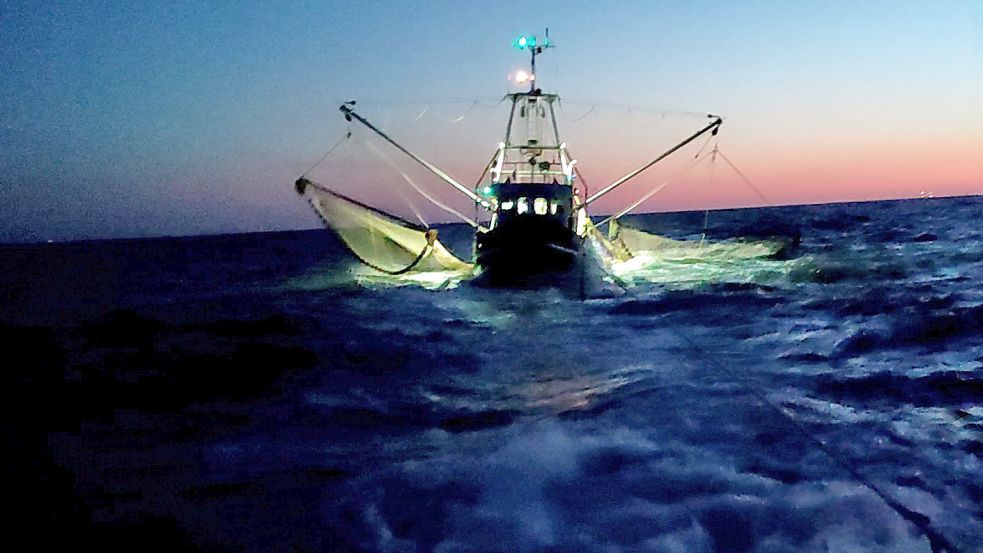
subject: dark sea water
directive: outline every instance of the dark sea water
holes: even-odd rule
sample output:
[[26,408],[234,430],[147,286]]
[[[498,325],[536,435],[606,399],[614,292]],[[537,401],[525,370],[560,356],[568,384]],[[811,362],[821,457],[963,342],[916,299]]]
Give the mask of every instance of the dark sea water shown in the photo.
[[[709,240],[755,235],[802,235],[799,250],[767,267],[721,266],[692,281],[648,284],[633,279],[626,293],[584,300],[556,291],[487,290],[466,285],[444,290],[357,283],[349,270],[355,262],[328,231],[0,247],[5,475],[10,527],[42,545],[91,546],[101,550],[343,551],[591,551],[738,552],[983,551],[983,197],[712,212],[709,218]],[[676,237],[700,237],[704,213],[637,216],[633,224]],[[467,228],[441,231],[459,251],[466,251]]]

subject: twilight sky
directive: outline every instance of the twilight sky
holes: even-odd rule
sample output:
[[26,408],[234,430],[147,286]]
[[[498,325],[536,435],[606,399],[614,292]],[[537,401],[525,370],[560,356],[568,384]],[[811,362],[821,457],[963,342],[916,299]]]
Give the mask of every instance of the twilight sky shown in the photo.
[[[605,184],[704,124],[704,120],[618,107],[628,105],[726,115],[718,146],[755,182],[772,205],[856,200],[983,193],[983,0],[910,1],[905,0],[689,2],[565,2],[555,5],[524,2],[286,2],[276,8],[260,2],[2,2],[0,16],[0,242],[232,232],[317,227],[320,223],[290,186],[348,127],[336,109],[340,101],[357,98],[360,111],[467,183],[475,178],[503,133],[505,112],[488,107],[511,87],[505,77],[527,61],[509,45],[518,34],[540,34],[547,25],[556,48],[541,59],[540,82],[566,99],[560,129],[593,186]],[[317,180],[406,215],[402,199],[391,192],[402,178],[372,154],[359,133],[349,147],[318,169]],[[763,204],[732,172],[716,165],[653,198],[646,211]],[[655,172],[597,206],[598,213],[617,209],[668,175]],[[454,202],[456,194],[418,173],[427,188]],[[404,171],[414,171],[390,149],[382,152]],[[416,202],[433,221],[448,218]],[[429,98],[459,103],[436,102],[417,120]]]

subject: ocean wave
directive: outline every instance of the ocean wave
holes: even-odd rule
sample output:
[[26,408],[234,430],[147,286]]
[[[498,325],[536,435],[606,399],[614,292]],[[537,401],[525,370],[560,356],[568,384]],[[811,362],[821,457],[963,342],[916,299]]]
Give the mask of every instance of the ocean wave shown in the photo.
[[917,406],[927,406],[946,405],[950,406],[975,405],[983,402],[983,376],[974,372],[958,371],[946,371],[936,372],[923,376],[913,376],[882,371],[868,375],[850,378],[840,378],[830,375],[821,375],[817,377],[814,385],[817,392],[837,400],[846,400],[861,403],[875,402],[898,403],[905,403]]

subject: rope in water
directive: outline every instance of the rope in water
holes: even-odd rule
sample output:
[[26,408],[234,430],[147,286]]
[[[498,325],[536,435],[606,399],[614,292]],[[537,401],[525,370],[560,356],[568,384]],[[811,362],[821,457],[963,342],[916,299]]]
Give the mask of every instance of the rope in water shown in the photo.
[[[810,442],[844,470],[857,482],[871,491],[889,507],[918,530],[929,540],[933,553],[959,553],[958,549],[939,531],[933,528],[929,517],[910,509],[891,497],[878,486],[868,480],[855,463],[838,455],[824,442],[810,433],[804,426],[789,415],[779,406],[738,377],[736,381],[745,393],[755,398],[774,412],[798,433]],[[724,365],[675,327],[671,325],[667,329],[689,345],[692,350],[706,362],[714,366],[719,372],[734,375],[734,371],[728,371]]]

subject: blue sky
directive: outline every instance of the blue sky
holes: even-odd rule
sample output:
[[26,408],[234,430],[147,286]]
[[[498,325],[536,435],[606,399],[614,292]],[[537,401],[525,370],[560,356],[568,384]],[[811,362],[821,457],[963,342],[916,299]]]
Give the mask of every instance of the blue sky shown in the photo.
[[[552,10],[525,2],[287,2],[277,6],[246,2],[107,3],[5,2],[0,9],[0,173],[5,209],[0,217],[0,241],[187,234],[315,227],[317,221],[289,184],[346,129],[335,108],[343,99],[358,98],[367,117],[383,117],[386,99],[490,98],[509,90],[505,77],[526,60],[509,46],[515,35],[549,29],[557,48],[544,57],[540,77],[545,86],[570,99],[725,113],[722,148],[779,203],[910,197],[927,188],[938,194],[983,193],[983,2],[954,0],[949,2],[566,2]],[[589,169],[599,182],[629,169],[636,159],[597,159]],[[655,209],[706,207],[709,196],[687,195],[684,188]],[[479,147],[493,148],[503,122],[492,128],[475,124],[467,129]],[[753,204],[736,191],[717,195],[714,206]],[[368,200],[384,194],[390,183],[360,183]]]

